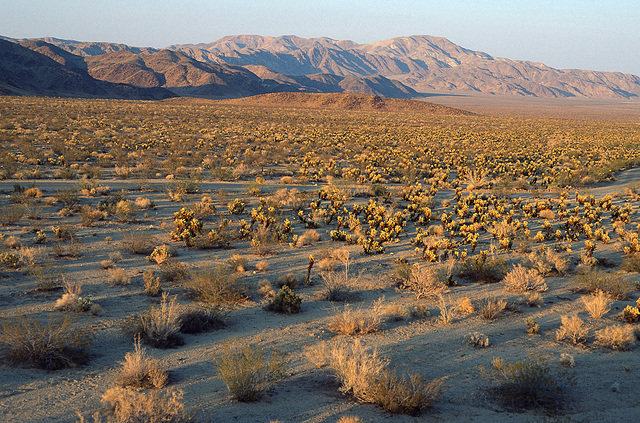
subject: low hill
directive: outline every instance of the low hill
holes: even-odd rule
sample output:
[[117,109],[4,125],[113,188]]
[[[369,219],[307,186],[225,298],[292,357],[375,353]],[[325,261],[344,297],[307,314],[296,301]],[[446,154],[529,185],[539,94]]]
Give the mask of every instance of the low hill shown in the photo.
[[346,93],[272,93],[255,96],[228,100],[221,100],[219,103],[248,106],[261,106],[289,108],[329,109],[338,110],[420,113],[455,115],[473,115],[473,113],[454,108],[416,100],[412,100],[392,98],[384,98],[373,95]]

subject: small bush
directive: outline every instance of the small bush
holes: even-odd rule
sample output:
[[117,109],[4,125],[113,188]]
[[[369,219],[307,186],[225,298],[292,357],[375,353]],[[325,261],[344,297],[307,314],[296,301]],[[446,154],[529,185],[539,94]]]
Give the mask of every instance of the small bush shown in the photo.
[[316,244],[317,242],[321,240],[321,236],[315,229],[310,229],[306,231],[299,237],[296,246],[307,246]]
[[288,377],[289,368],[286,359],[276,351],[269,352],[252,346],[248,344],[242,347],[225,342],[220,348],[220,352],[214,359],[218,374],[234,398],[239,401],[244,402],[258,401],[267,390]]
[[223,266],[219,266],[213,270],[204,270],[193,272],[185,282],[186,288],[199,300],[215,306],[228,307],[232,307],[236,304],[246,299],[246,288],[237,274],[231,273],[228,269]]
[[247,258],[237,254],[233,254],[227,261],[229,269],[233,272],[244,272],[248,267],[248,260]]
[[128,253],[142,255],[149,255],[157,244],[155,237],[144,231],[128,231],[126,232],[122,231],[122,245],[124,250]]
[[116,268],[112,269],[109,269],[109,277],[108,281],[110,285],[115,286],[125,286],[130,284],[131,278],[127,275],[125,270],[121,268]]
[[7,359],[13,363],[24,364],[47,370],[55,370],[79,365],[88,362],[88,352],[95,335],[88,329],[77,326],[74,320],[66,315],[62,317],[50,317],[43,323],[33,317],[21,316],[13,318],[3,319],[1,323],[0,343],[3,345]]
[[586,310],[592,318],[599,319],[610,310],[610,307],[613,301],[605,296],[605,295],[601,290],[597,290],[594,296],[583,296],[581,299],[584,305]]
[[488,297],[481,301],[480,309],[479,313],[482,318],[489,321],[493,321],[506,309],[507,303],[504,299],[500,299],[491,297]]
[[574,382],[573,376],[562,370],[556,370],[550,366],[547,360],[538,356],[531,356],[527,360],[508,363],[499,358],[493,358],[491,369],[480,368],[482,375],[490,379],[494,386],[492,390],[501,400],[505,406],[516,410],[525,409],[541,409],[549,413],[557,412],[561,410]]
[[400,288],[409,290],[415,294],[417,299],[424,298],[434,299],[443,294],[448,288],[435,265],[428,267],[413,267],[407,279],[400,283]]
[[350,305],[346,305],[342,311],[335,314],[330,318],[328,326],[329,330],[335,333],[347,335],[366,334],[377,332],[381,330],[383,317],[382,302],[382,298],[375,302],[371,309],[364,309],[360,307],[355,309],[351,309]]
[[482,283],[493,283],[498,282],[506,276],[507,271],[507,267],[505,262],[502,258],[490,257],[485,251],[473,257],[469,257],[462,263],[462,267],[460,272],[462,277]]
[[161,284],[161,278],[155,276],[155,272],[151,271],[143,271],[143,277],[145,293],[149,296],[154,297],[160,296],[163,292]]
[[300,297],[296,294],[285,284],[276,295],[274,299],[270,302],[267,308],[272,311],[288,314],[300,313],[300,307],[301,301]]
[[323,299],[334,302],[346,302],[353,298],[354,294],[351,286],[347,284],[346,280],[342,274],[338,275],[323,272],[322,277],[324,281],[324,286],[321,293]]
[[598,290],[615,299],[623,299],[627,298],[628,294],[634,290],[634,285],[629,281],[625,279],[623,275],[594,270],[581,275],[574,276],[571,280],[577,292],[586,292],[595,294]]
[[295,289],[301,281],[300,277],[294,273],[286,273],[288,274],[281,275],[276,282],[276,286],[281,289],[283,286],[287,286],[292,289]]
[[194,308],[181,313],[178,319],[180,323],[180,332],[188,334],[194,334],[212,331],[224,327],[224,321],[221,313],[219,310],[211,308]]
[[141,388],[150,389],[154,388],[158,389],[164,387],[168,381],[168,374],[163,370],[159,360],[153,359],[148,356],[145,349],[141,346],[139,337],[134,342],[134,352],[130,352],[126,353],[124,362],[121,362],[122,368],[118,376],[118,385],[125,387]]
[[170,298],[164,293],[159,307],[153,307],[140,315],[135,323],[132,331],[134,336],[139,336],[142,342],[156,348],[171,348],[184,344],[183,340],[178,334],[180,327],[179,316],[177,312],[174,298]]
[[544,280],[537,270],[532,269],[528,269],[520,265],[517,265],[509,272],[503,280],[506,290],[510,292],[519,293],[530,291],[543,292],[548,289]]
[[621,325],[612,325],[596,332],[596,337],[595,344],[617,351],[628,351],[635,345],[635,337],[633,329],[631,326]]
[[578,345],[585,344],[589,331],[584,322],[584,321],[577,316],[570,317],[566,316],[561,316],[561,327],[556,330],[556,340],[561,341],[568,341],[574,344]]
[[101,398],[107,409],[106,416],[108,421],[120,423],[160,422],[167,423],[185,423],[193,421],[193,417],[185,411],[182,401],[183,393],[174,389],[164,392],[158,390],[140,391],[119,387],[108,389]]
[[569,262],[567,258],[559,253],[547,248],[545,248],[528,254],[523,261],[524,266],[536,270],[541,276],[547,276],[555,272],[561,275],[565,275],[569,269]]
[[433,404],[439,400],[445,388],[443,378],[435,379],[427,383],[423,376],[411,372],[399,376],[387,369],[385,369],[379,376],[371,378],[368,389],[368,394],[371,398],[371,402],[375,403],[391,413],[400,414],[406,414],[414,416],[418,415],[424,410],[430,408]]
[[524,293],[524,303],[530,307],[538,307],[542,304],[543,300],[543,299],[542,295],[538,292],[532,291],[528,291]]

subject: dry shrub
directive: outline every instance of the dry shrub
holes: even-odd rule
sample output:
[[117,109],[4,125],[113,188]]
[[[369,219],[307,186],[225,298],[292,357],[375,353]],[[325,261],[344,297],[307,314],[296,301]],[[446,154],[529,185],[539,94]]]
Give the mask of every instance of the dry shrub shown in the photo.
[[330,317],[328,327],[330,331],[339,334],[349,335],[374,333],[381,330],[384,314],[382,309],[384,298],[381,298],[374,303],[372,308],[364,310],[361,306],[353,310],[350,305],[346,305],[341,312],[336,310],[335,314]]
[[100,266],[105,270],[113,268],[115,265],[115,264],[112,260],[108,260],[101,260],[100,262]]
[[164,392],[159,390],[139,391],[119,387],[115,387],[106,391],[101,398],[107,409],[106,416],[108,421],[116,423],[140,423],[144,422],[153,423],[184,423],[193,421],[193,417],[185,411],[182,401],[183,393],[174,389]]
[[530,307],[538,307],[542,304],[543,300],[543,296],[538,292],[533,291],[529,291],[524,293],[524,302]]
[[441,295],[447,291],[447,287],[439,270],[436,266],[422,267],[415,266],[410,268],[410,273],[404,281],[400,280],[398,284],[400,288],[409,290],[415,294],[417,299],[423,298],[434,299]]
[[355,416],[343,416],[336,422],[339,423],[362,423],[362,421],[359,417]]
[[269,267],[269,263],[265,260],[261,260],[257,262],[255,266],[257,271],[261,272],[265,272],[267,271]]
[[151,209],[155,207],[155,205],[150,199],[143,197],[137,197],[134,203],[137,208],[142,210]]
[[48,265],[39,265],[30,267],[29,274],[36,279],[36,289],[39,291],[51,291],[56,290],[63,286],[64,282],[64,276],[61,269],[51,264]]
[[387,411],[398,414],[405,414],[416,416],[420,414],[423,410],[431,408],[432,405],[439,400],[445,388],[444,383],[444,378],[433,379],[428,383],[421,374],[409,372],[400,376],[385,368],[379,376],[371,379],[368,390],[368,394],[371,398],[371,402],[377,404]]
[[550,366],[547,360],[539,356],[530,356],[527,360],[515,362],[506,363],[500,358],[494,358],[490,370],[480,366],[481,374],[486,377],[494,384],[492,391],[507,408],[516,410],[527,409],[540,409],[547,413],[555,413],[562,409],[565,401],[575,382],[574,377],[563,369],[558,370]]
[[398,304],[390,304],[385,307],[384,312],[384,320],[389,321],[401,321],[409,316],[409,311],[404,307]]
[[330,273],[322,273],[321,275],[324,282],[324,286],[321,293],[322,298],[328,301],[341,302],[350,301],[354,296],[353,289],[342,274],[338,275]]
[[5,238],[4,243],[5,246],[10,249],[19,249],[23,246],[22,245],[21,241],[16,237],[14,236],[10,236]]
[[151,271],[143,271],[143,277],[145,293],[149,296],[154,297],[160,296],[163,292],[161,284],[161,278],[155,276],[155,272]]
[[89,227],[93,226],[94,223],[98,221],[103,220],[107,217],[107,212],[99,210],[93,209],[90,205],[86,205],[82,207],[80,212],[81,222],[82,226]]
[[93,332],[89,329],[78,326],[75,320],[65,315],[61,317],[50,316],[43,324],[36,317],[23,316],[2,319],[1,325],[0,342],[3,346],[5,355],[9,361],[18,364],[23,364],[46,370],[55,370],[84,364],[88,362],[88,351],[94,338]]
[[467,257],[461,266],[460,275],[465,278],[482,283],[493,283],[501,281],[506,276],[507,270],[506,262],[501,257],[493,257],[483,252],[473,257]]
[[581,299],[584,305],[586,310],[593,319],[598,319],[608,312],[613,301],[607,297],[601,290],[597,290],[594,296],[583,296]]
[[538,271],[543,276],[547,276],[555,272],[556,274],[565,275],[569,270],[569,260],[562,254],[547,248],[537,250],[528,254],[523,261],[524,266]]
[[138,336],[144,343],[156,348],[171,348],[184,344],[183,339],[177,334],[180,330],[180,322],[175,302],[175,298],[169,298],[167,294],[163,294],[161,302],[159,307],[152,307],[139,316],[132,330],[134,337]]
[[203,270],[192,272],[185,282],[186,288],[199,300],[215,306],[230,307],[246,299],[246,287],[236,273],[231,273],[228,269],[223,266],[219,266],[211,270]]
[[438,322],[444,324],[448,324],[452,322],[455,316],[455,307],[451,306],[448,299],[441,295],[439,298],[439,308],[440,314],[438,317]]
[[288,274],[281,275],[278,279],[276,283],[277,288],[282,288],[283,286],[287,286],[292,289],[296,288],[301,279],[299,276],[294,273],[286,273]]
[[469,315],[474,313],[475,311],[475,307],[472,301],[469,297],[463,297],[459,299],[455,309],[456,312],[463,315]]
[[228,266],[231,271],[236,272],[244,272],[248,267],[248,259],[245,257],[238,254],[232,254],[227,261]]
[[110,285],[115,286],[125,286],[130,284],[131,279],[123,268],[116,268],[112,269],[109,269],[109,276],[108,281]]
[[162,280],[169,282],[179,282],[188,281],[192,275],[186,265],[178,261],[170,259],[163,262],[159,265],[161,274]]
[[80,296],[82,289],[80,284],[71,283],[67,281],[65,284],[65,292],[62,298],[58,299],[54,307],[56,310],[68,312],[73,312],[77,313],[86,312],[91,310],[93,314],[98,314],[102,308],[96,304],[93,304],[89,298],[84,298]]
[[334,373],[341,384],[340,391],[345,394],[348,394],[361,401],[365,402],[369,402],[370,398],[368,394],[371,380],[381,374],[387,366],[388,361],[379,356],[376,349],[372,350],[363,346],[359,339],[356,338],[353,342],[337,343],[327,350],[329,356],[327,360],[329,366]]
[[487,297],[481,301],[480,309],[479,313],[482,318],[489,321],[493,321],[506,309],[507,303],[504,299],[500,299],[492,297]]
[[561,316],[561,326],[556,331],[556,340],[561,341],[567,341],[576,345],[581,345],[585,343],[590,329],[585,324],[585,322],[576,315],[572,317],[565,316]]
[[304,246],[313,245],[321,240],[321,235],[314,229],[310,229],[306,231],[299,237],[296,245],[300,246]]
[[275,297],[276,293],[271,284],[268,280],[264,279],[258,283],[258,293],[265,298],[271,298]]
[[545,292],[548,288],[541,275],[534,269],[528,269],[520,265],[516,265],[506,276],[503,280],[506,290],[510,292],[519,293],[530,291]]
[[575,276],[571,279],[576,291],[581,292],[595,293],[598,290],[615,299],[626,299],[629,293],[634,290],[634,285],[629,281],[623,275],[596,270],[594,270],[584,274]]
[[366,349],[357,338],[353,343],[336,344],[328,350],[328,357],[329,366],[341,383],[340,392],[351,395],[359,401],[377,404],[389,412],[415,415],[419,414],[422,410],[430,408],[440,397],[445,388],[443,384],[443,379],[437,379],[427,382],[421,375],[412,373],[399,376],[387,368],[387,361],[378,356],[377,351]]
[[122,246],[125,251],[130,254],[149,255],[157,244],[157,241],[154,236],[145,231],[122,231]]
[[21,257],[21,261],[28,266],[32,267],[47,261],[47,253],[45,247],[24,247],[20,249],[19,253]]
[[164,387],[168,381],[168,374],[163,369],[160,361],[152,358],[147,355],[146,349],[141,346],[140,339],[136,338],[134,345],[134,352],[128,352],[125,356],[125,361],[121,362],[122,366],[117,381],[119,386],[126,387],[152,389],[154,388],[158,389]]
[[0,225],[4,226],[8,226],[16,224],[24,215],[25,210],[23,206],[19,204],[7,204],[9,205],[0,206]]
[[188,334],[194,334],[212,331],[224,327],[225,323],[222,317],[222,313],[219,309],[207,307],[203,308],[199,307],[200,308],[192,308],[180,314],[178,319],[180,323],[180,332]]
[[596,332],[595,337],[596,337],[595,344],[611,349],[614,351],[627,351],[633,348],[635,341],[635,337],[633,327],[626,325],[612,325],[606,327],[603,329]]
[[236,400],[243,402],[249,402],[259,400],[267,390],[288,377],[289,369],[286,358],[276,351],[269,352],[251,345],[238,346],[237,342],[227,342],[221,345],[219,353],[213,358],[220,377]]

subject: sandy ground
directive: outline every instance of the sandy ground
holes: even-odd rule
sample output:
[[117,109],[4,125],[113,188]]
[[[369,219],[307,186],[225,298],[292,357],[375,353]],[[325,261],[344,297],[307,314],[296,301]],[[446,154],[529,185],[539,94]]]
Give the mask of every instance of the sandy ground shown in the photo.
[[[104,309],[100,316],[78,315],[80,320],[97,331],[89,365],[50,372],[0,363],[0,420],[7,422],[76,422],[76,411],[86,416],[101,408],[101,395],[114,384],[125,354],[133,349],[133,340],[122,333],[121,326],[127,316],[146,310],[160,300],[145,296],[141,272],[157,268],[142,256],[125,253],[122,247],[122,231],[146,231],[160,242],[170,243],[179,251],[178,260],[193,268],[208,268],[238,253],[248,259],[248,267],[242,277],[251,288],[251,299],[227,315],[227,327],[210,333],[184,336],[185,345],[169,350],[146,348],[150,355],[163,360],[170,375],[170,386],[184,391],[184,403],[203,422],[335,422],[343,416],[359,416],[363,422],[452,422],[527,422],[552,421],[599,422],[632,422],[640,415],[640,346],[626,352],[614,352],[593,345],[593,331],[615,322],[625,305],[635,303],[637,292],[627,301],[616,301],[602,320],[592,320],[584,310],[579,294],[572,292],[568,277],[546,277],[549,288],[540,307],[523,306],[521,295],[507,293],[501,283],[485,285],[458,279],[459,286],[452,287],[446,297],[452,303],[464,296],[476,301],[493,294],[514,303],[516,308],[490,324],[476,314],[455,317],[451,324],[438,323],[439,304],[415,298],[414,294],[398,291],[390,280],[393,259],[401,256],[418,263],[408,236],[389,246],[386,255],[363,256],[361,246],[331,242],[324,227],[317,229],[323,239],[313,245],[297,248],[280,245],[271,256],[257,256],[246,242],[235,242],[229,250],[188,250],[169,239],[172,215],[181,205],[170,202],[165,192],[137,191],[135,181],[103,181],[114,190],[128,189],[128,198],[146,197],[154,201],[157,208],[140,213],[137,223],[120,223],[109,219],[89,228],[80,226],[80,216],[59,217],[60,204],[45,207],[41,221],[20,220],[16,225],[0,228],[1,234],[17,237],[24,246],[32,246],[32,227],[41,227],[52,240],[51,225],[72,224],[82,244],[80,257],[51,259],[71,280],[82,282],[84,295],[91,295],[92,300]],[[349,339],[327,331],[328,319],[343,306],[320,299],[323,282],[317,270],[312,273],[312,284],[296,289],[303,300],[301,314],[283,315],[264,310],[267,301],[255,292],[260,280],[267,279],[273,282],[284,273],[305,274],[309,254],[319,255],[323,248],[347,248],[353,261],[349,273],[363,277],[354,287],[358,295],[352,304],[367,307],[383,296],[385,304],[406,307],[421,303],[431,311],[431,318],[387,321],[380,332],[359,337],[364,345],[375,348],[400,370],[419,372],[427,378],[446,377],[447,389],[438,403],[418,417],[390,414],[375,405],[357,403],[339,392],[339,384],[327,368],[317,368],[305,358],[304,350],[321,342],[341,342]],[[563,352],[574,355],[576,383],[561,416],[547,416],[537,411],[507,412],[488,391],[489,381],[481,377],[478,366],[489,366],[493,356],[510,361],[521,360],[532,354],[544,354],[555,369]],[[274,348],[289,354],[293,375],[270,391],[262,400],[252,403],[234,402],[217,374],[212,359],[222,341],[232,338],[267,349]],[[24,313],[42,315],[60,313],[52,308],[63,292],[40,293],[34,290],[35,281],[24,269],[3,271],[0,278],[0,313],[6,317]],[[554,340],[561,316],[577,314],[593,328],[586,346],[574,346]],[[219,211],[233,197],[244,194],[255,207],[258,199],[247,196],[243,183],[205,183],[189,200],[198,201],[203,192],[210,194]],[[99,263],[118,250],[123,258],[118,264],[132,279],[125,287],[108,285],[108,274]],[[638,180],[639,168],[621,173],[616,183],[590,190],[597,196],[618,192]],[[611,245],[599,245],[595,256],[608,258],[619,266],[624,256]],[[47,198],[65,185],[72,186],[74,182],[34,181]],[[479,349],[466,345],[469,333],[481,332],[490,338],[490,347]],[[167,285],[183,307],[193,303],[180,285]],[[540,324],[539,335],[527,335],[524,319],[530,317]],[[2,181],[0,188],[7,196],[17,181]],[[523,255],[513,252],[504,256],[508,263],[518,263]],[[266,272],[256,272],[255,264],[262,259],[270,264]],[[100,198],[81,197],[81,204],[96,204]],[[635,281],[640,280],[637,274],[621,275]],[[51,242],[43,244],[51,258]],[[575,248],[572,259],[575,265],[579,251]],[[440,192],[441,197],[453,197],[451,192]],[[227,198],[218,194],[220,189],[229,193]],[[305,231],[297,224],[296,234]],[[638,223],[634,214],[632,227]]]

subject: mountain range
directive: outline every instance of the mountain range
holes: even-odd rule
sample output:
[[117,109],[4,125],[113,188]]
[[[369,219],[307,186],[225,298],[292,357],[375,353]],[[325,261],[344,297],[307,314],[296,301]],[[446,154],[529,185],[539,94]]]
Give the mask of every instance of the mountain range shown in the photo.
[[572,97],[622,99],[640,98],[640,77],[623,73],[580,70],[560,70],[538,63],[493,57],[487,53],[470,50],[457,45],[444,38],[428,36],[401,37],[367,44],[321,38],[302,38],[294,36],[268,37],[253,35],[228,36],[212,43],[171,45],[165,49],[143,48],[104,42],[82,42],[49,38],[23,40],[0,38],[0,94],[15,94],[154,99],[181,96],[208,98],[229,98],[276,92],[360,93],[399,98],[416,98],[433,94],[501,94],[540,97]]

